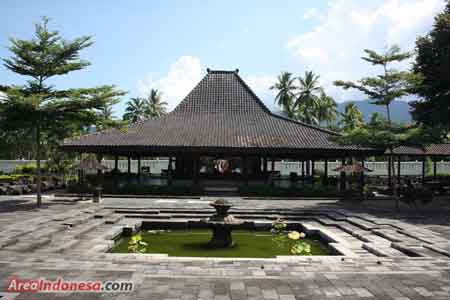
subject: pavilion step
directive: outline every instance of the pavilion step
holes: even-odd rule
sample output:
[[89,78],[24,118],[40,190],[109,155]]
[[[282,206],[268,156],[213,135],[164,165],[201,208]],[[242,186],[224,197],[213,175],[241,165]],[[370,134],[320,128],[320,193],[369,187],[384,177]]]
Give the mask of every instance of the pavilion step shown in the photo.
[[209,187],[205,187],[204,186],[203,191],[206,196],[228,196],[226,197],[235,196],[239,196],[239,188],[237,187],[223,186],[219,186],[215,187],[211,186]]

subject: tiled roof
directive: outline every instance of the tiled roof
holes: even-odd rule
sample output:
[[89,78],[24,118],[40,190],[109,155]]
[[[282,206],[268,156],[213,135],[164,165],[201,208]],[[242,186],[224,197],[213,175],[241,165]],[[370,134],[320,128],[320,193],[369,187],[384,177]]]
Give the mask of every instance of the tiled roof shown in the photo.
[[212,71],[208,70],[207,74],[174,110],[161,118],[149,120],[130,125],[127,131],[112,130],[95,133],[64,141],[62,149],[71,150],[83,148],[87,150],[92,147],[142,147],[162,149],[209,149],[209,148],[246,150],[251,149],[262,149],[268,151],[283,149],[287,151],[306,150],[334,150],[351,151],[370,150],[355,146],[345,146],[339,145],[329,140],[329,136],[336,135],[333,132],[275,115],[266,107],[241,78],[237,71]]
[[[450,156],[450,144],[430,144],[425,146],[400,146],[393,149],[392,153],[395,155],[399,155],[422,156]],[[385,152],[389,155],[389,150]]]

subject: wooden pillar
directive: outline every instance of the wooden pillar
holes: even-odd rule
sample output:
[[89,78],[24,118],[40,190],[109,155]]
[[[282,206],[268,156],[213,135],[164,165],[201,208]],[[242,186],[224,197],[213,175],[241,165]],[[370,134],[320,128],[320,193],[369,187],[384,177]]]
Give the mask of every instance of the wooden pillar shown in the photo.
[[425,181],[426,173],[426,156],[423,156],[422,163],[422,185]]
[[392,188],[392,166],[391,168],[392,162],[392,157],[390,154],[388,157],[388,184],[389,188]]
[[242,159],[243,169],[243,173],[244,181],[245,185],[248,185],[248,164],[247,157],[245,154]]
[[263,160],[263,173],[264,179],[267,183],[268,177],[268,161],[267,157],[264,157]]
[[117,172],[119,170],[118,165],[119,156],[117,155],[115,155],[114,160],[114,170]]
[[365,178],[364,171],[365,163],[364,159],[365,158],[361,159],[361,165],[363,170],[362,171],[360,175],[360,180],[361,190],[363,190],[365,183]]
[[275,160],[276,159],[272,158],[271,165],[271,170],[272,172],[275,171]]
[[437,177],[437,164],[436,157],[434,157],[433,160],[433,178],[436,179]]
[[[343,192],[346,190],[346,176],[345,172],[341,172],[340,175],[340,191]],[[346,164],[346,160],[344,157],[341,161],[342,165],[344,166]]]
[[198,184],[199,166],[199,157],[196,155],[194,155],[193,158],[193,166],[192,170],[193,174],[192,173],[193,179],[193,181],[196,186]]
[[131,173],[131,158],[129,155],[127,158],[128,161],[127,170],[128,175],[132,174]]
[[302,178],[302,182],[304,186],[305,180],[305,161],[302,161],[301,169],[302,175],[301,173]]
[[[101,163],[103,156],[102,154],[97,154],[96,157],[98,163]],[[102,173],[102,170],[98,169],[100,170],[97,170],[97,174],[99,177]]]
[[400,185],[401,181],[401,157],[399,154],[398,158],[397,167],[397,184]]
[[141,157],[136,158],[138,159],[138,163],[137,161],[138,165],[137,164],[138,171],[137,169],[138,177],[142,176],[141,175]]
[[167,173],[168,179],[168,184],[169,186],[172,185],[172,169],[173,171],[172,162],[172,156],[169,157],[168,170],[168,175]]
[[324,162],[324,172],[323,183],[324,185],[328,185],[328,159],[325,159]]
[[315,167],[315,162],[313,159],[311,162],[311,184],[313,187],[314,183]]

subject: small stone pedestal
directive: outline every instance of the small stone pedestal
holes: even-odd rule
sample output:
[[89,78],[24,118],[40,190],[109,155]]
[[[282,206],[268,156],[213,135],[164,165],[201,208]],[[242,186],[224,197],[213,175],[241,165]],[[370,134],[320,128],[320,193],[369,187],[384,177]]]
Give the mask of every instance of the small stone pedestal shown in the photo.
[[238,225],[244,223],[239,220],[228,214],[228,210],[233,206],[223,199],[219,199],[209,205],[216,209],[216,214],[205,220],[203,222],[207,223],[208,227],[212,229],[213,235],[211,239],[208,243],[208,246],[212,248],[225,248],[232,247],[234,244],[231,233],[233,225]]

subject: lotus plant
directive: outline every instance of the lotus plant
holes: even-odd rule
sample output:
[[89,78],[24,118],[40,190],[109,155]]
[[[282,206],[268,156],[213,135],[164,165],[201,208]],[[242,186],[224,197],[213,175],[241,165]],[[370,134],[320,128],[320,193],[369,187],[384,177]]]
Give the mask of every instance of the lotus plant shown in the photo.
[[278,247],[283,248],[287,247],[290,249],[290,253],[294,255],[311,255],[311,246],[307,242],[303,240],[306,236],[305,233],[296,231],[286,231],[287,225],[283,219],[277,219],[272,225],[272,229],[271,231],[274,236],[272,240]]
[[133,253],[146,253],[147,249],[148,243],[144,241],[143,240],[141,235],[134,235],[130,240],[128,244],[128,252]]

